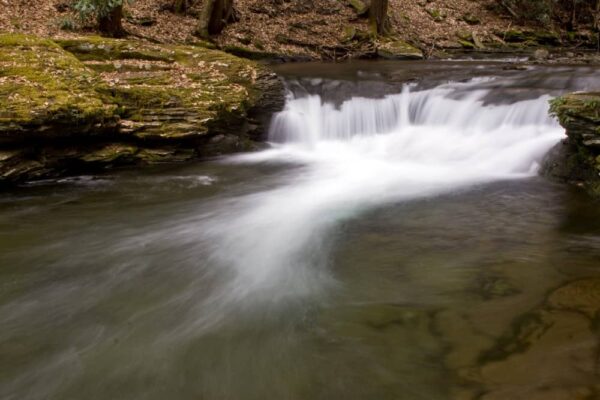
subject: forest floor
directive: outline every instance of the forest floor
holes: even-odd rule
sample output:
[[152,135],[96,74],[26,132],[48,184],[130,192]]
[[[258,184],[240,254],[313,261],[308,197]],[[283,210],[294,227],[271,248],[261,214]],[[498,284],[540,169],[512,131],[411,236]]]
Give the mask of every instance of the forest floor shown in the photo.
[[[360,52],[361,43],[344,38],[348,31],[368,32],[366,19],[360,18],[346,0],[236,0],[236,6],[240,12],[241,18],[239,22],[230,25],[214,40],[221,47],[239,47],[252,51],[315,58],[336,58],[330,53],[340,50],[351,56],[353,51]],[[460,49],[465,47],[465,37],[472,42],[503,44],[502,32],[509,30],[539,30],[540,27],[517,26],[496,6],[497,2],[493,0],[390,0],[390,18],[396,37],[421,49],[427,54],[439,49]],[[18,32],[35,34],[46,37],[61,38],[93,32],[93,21],[83,22],[68,8],[69,0],[0,0],[0,32]],[[177,15],[169,10],[170,0],[136,0],[126,8],[125,28],[132,36],[160,43],[192,43],[198,40],[194,35],[197,22],[197,8],[192,8],[187,15]]]

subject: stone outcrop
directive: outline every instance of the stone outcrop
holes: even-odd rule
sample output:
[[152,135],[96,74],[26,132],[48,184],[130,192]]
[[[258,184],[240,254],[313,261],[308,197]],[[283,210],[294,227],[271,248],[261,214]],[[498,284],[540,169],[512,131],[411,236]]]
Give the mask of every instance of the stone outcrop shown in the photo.
[[35,139],[43,140],[53,138],[71,136],[70,129],[77,126],[78,135],[93,135],[114,128],[119,120],[116,111],[117,105],[103,100],[97,90],[102,84],[99,77],[87,68],[72,55],[64,51],[53,41],[22,35],[0,35],[0,143],[12,143]]
[[380,42],[377,47],[377,54],[380,58],[387,59],[394,59],[398,60],[407,59],[416,59],[416,60],[424,58],[423,52],[415,47],[402,40],[397,39],[395,40],[389,40]]
[[546,158],[542,171],[546,175],[584,187],[593,196],[600,197],[600,93],[575,93],[558,98],[553,101],[551,110],[558,118],[562,126],[566,128],[568,138],[553,149]]
[[127,164],[178,161],[236,151],[252,149],[268,121],[268,115],[283,106],[283,86],[276,76],[257,63],[209,48],[194,46],[158,45],[136,41],[86,37],[55,42],[26,35],[0,35],[0,184],[12,183],[84,170]]

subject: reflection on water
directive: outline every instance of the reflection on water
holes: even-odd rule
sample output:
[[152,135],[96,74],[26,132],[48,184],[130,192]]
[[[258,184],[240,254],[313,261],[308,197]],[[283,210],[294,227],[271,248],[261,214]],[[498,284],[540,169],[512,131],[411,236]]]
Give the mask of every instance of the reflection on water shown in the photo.
[[323,104],[317,96],[291,99],[272,132],[279,143],[265,152],[194,165],[157,168],[44,182],[4,194],[0,201],[0,398],[10,399],[502,399],[591,399],[600,396],[599,378],[600,242],[599,207],[581,193],[534,176],[537,161],[563,133],[544,113],[547,98],[525,99],[518,105],[484,104],[494,89],[485,80],[468,89],[465,83],[404,93],[376,100],[354,99],[337,108]]

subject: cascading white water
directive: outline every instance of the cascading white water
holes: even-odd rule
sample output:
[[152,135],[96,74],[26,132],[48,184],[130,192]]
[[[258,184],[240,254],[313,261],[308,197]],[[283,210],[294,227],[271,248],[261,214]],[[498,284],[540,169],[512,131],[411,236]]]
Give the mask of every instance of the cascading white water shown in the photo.
[[275,116],[270,133],[270,139],[277,143],[300,142],[311,144],[326,140],[346,140],[358,135],[371,135],[391,133],[397,133],[414,126],[424,126],[436,128],[440,126],[459,131],[467,136],[473,133],[488,132],[493,137],[493,130],[509,127],[557,127],[556,122],[548,115],[548,102],[551,96],[543,96],[537,99],[522,101],[507,105],[484,105],[484,98],[489,94],[489,90],[472,90],[458,97],[455,94],[457,88],[463,88],[468,84],[445,84],[434,89],[411,93],[409,85],[405,86],[401,94],[387,96],[381,99],[353,98],[342,103],[338,109],[332,103],[323,103],[320,96],[315,95],[298,98],[290,96],[284,110]]
[[313,293],[330,280],[325,264],[331,228],[341,221],[354,217],[363,210],[386,203],[436,195],[471,185],[499,180],[529,177],[535,174],[541,157],[565,135],[559,125],[548,116],[548,96],[504,105],[484,104],[484,98],[490,92],[482,90],[466,90],[469,84],[445,84],[435,89],[411,93],[408,86],[399,94],[378,99],[352,98],[338,107],[325,103],[317,95],[295,98],[290,95],[284,110],[274,118],[271,131],[272,148],[261,152],[229,158],[226,162],[247,163],[293,163],[302,165],[288,173],[285,183],[276,188],[231,199],[222,214],[212,215],[202,221],[202,228],[208,243],[216,243],[210,260],[228,273],[226,287],[215,291],[206,308],[214,318],[228,313],[220,307],[246,307],[255,300],[275,304],[284,299],[294,299]]

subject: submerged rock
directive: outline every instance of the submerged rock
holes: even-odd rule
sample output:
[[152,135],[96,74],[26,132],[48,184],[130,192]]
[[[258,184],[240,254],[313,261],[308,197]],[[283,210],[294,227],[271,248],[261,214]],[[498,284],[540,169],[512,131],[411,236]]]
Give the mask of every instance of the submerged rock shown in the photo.
[[600,278],[589,278],[575,281],[561,287],[554,291],[548,298],[548,303],[554,308],[574,311],[579,312],[593,319],[600,315]]
[[600,312],[600,279],[591,277],[568,282],[550,292],[544,301],[529,311],[514,318],[510,325],[501,336],[494,338],[494,344],[479,354],[476,367],[465,377],[473,383],[485,385],[485,395],[481,399],[572,399],[596,398],[593,393],[597,393],[597,350],[598,346],[597,323]]
[[[137,41],[84,37],[55,42],[30,36],[16,35],[0,35],[0,152],[8,156],[0,158],[0,184],[65,174],[83,169],[135,163],[166,162],[248,149],[251,137],[257,140],[266,128],[269,114],[280,109],[283,104],[283,85],[275,75],[257,63],[219,51],[199,46],[156,45]],[[211,140],[218,135],[227,135],[227,141]],[[9,151],[23,150],[9,157]]]
[[558,118],[562,126],[566,128],[568,138],[553,149],[545,159],[542,171],[545,175],[582,186],[593,196],[600,196],[600,93],[575,93],[558,98],[553,101],[551,110]]

